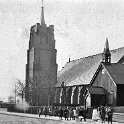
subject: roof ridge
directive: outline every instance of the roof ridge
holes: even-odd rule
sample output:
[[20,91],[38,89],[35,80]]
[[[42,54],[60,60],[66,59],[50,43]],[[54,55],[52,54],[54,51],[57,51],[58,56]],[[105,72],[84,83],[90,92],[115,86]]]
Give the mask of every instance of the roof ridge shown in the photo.
[[[77,62],[80,63],[81,60],[81,63],[83,59],[84,60],[87,58],[91,58],[96,57],[103,54],[101,53],[103,52],[99,53],[98,53],[94,55],[85,56],[85,57],[72,60],[70,62],[66,62],[64,66],[56,73],[58,73],[62,72],[66,67],[67,66],[71,64],[73,64]],[[120,47],[115,49],[110,50],[110,52],[115,52],[119,50],[124,49],[124,47]]]
[[[83,57],[84,58],[76,59],[77,60],[78,60],[90,57],[97,56],[102,54],[102,52],[98,53],[94,55],[91,55]],[[117,50],[124,49],[124,47],[120,47],[115,49],[110,50],[110,52],[116,51]]]

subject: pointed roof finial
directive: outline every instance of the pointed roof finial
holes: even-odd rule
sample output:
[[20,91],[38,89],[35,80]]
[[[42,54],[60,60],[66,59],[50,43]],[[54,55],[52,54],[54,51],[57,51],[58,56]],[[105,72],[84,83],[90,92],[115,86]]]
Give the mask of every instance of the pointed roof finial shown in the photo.
[[105,54],[108,50],[109,52],[109,44],[107,36],[106,39],[104,50],[104,52]]
[[106,36],[106,40],[105,47],[107,49],[109,49],[109,45],[108,38]]
[[41,11],[41,25],[45,25],[44,13],[44,9],[43,0],[42,0],[42,4]]
[[109,45],[108,38],[106,38],[105,47],[104,46],[103,57],[103,62],[107,63],[111,63],[111,54],[109,49]]

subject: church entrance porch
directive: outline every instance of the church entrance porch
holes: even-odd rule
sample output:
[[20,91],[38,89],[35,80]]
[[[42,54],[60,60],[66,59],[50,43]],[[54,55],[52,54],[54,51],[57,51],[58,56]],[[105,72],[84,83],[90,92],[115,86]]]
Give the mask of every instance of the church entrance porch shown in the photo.
[[106,91],[101,87],[91,87],[90,86],[89,91],[91,98],[91,106],[96,107],[100,106],[101,105],[106,105],[107,103],[107,99],[106,101],[107,97],[106,99],[107,95],[106,97]]
[[106,104],[106,95],[102,94],[92,94],[91,97],[91,106],[96,107],[103,105],[104,107]]

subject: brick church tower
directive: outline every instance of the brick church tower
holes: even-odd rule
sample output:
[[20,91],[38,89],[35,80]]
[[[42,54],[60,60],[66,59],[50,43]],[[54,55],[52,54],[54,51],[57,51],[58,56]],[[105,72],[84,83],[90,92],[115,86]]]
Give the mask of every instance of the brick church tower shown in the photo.
[[26,101],[32,105],[48,105],[52,104],[52,100],[54,93],[54,87],[57,82],[57,70],[56,55],[57,51],[55,48],[54,30],[54,26],[53,25],[47,26],[45,23],[44,14],[44,10],[43,3],[42,3],[41,22],[42,23],[37,23],[37,24],[31,27],[30,33],[29,48],[27,51],[27,55],[26,74],[26,88],[25,97]]

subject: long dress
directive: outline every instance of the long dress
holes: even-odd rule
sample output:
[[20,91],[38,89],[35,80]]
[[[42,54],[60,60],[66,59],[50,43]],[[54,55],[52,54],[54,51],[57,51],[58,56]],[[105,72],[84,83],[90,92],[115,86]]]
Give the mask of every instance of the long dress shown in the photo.
[[93,109],[92,118],[92,120],[96,121],[99,120],[99,115],[97,109]]

